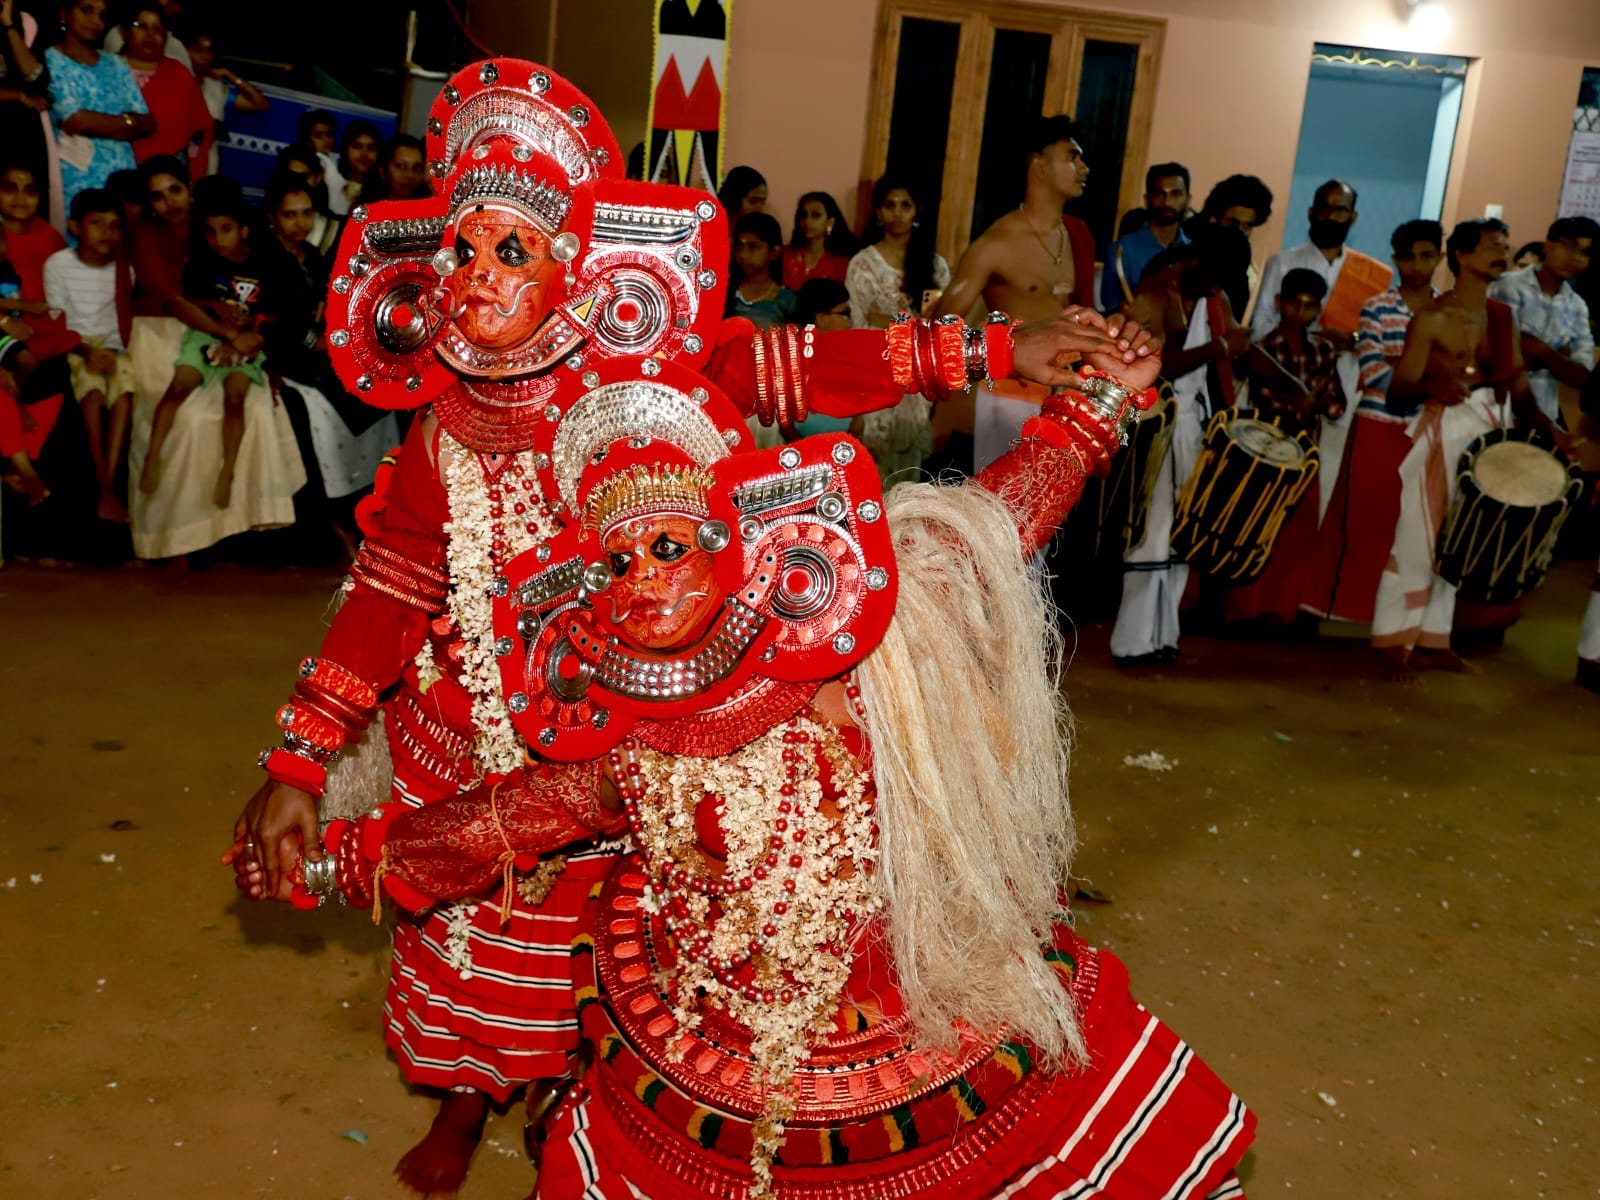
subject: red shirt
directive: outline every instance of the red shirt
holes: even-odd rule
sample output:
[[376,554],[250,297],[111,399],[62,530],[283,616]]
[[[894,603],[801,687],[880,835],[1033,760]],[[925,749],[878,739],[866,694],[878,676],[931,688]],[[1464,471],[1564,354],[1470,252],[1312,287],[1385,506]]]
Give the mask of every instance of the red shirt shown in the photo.
[[214,133],[214,122],[195,78],[177,59],[164,57],[154,72],[134,71],[147,106],[157,122],[155,132],[132,143],[136,161],[142,163],[157,155],[173,155],[190,164],[191,182],[205,175]]
[[786,247],[782,255],[782,285],[792,291],[798,292],[803,284],[812,279],[828,279],[841,283],[845,281],[849,258],[825,250],[815,268],[807,272],[805,264],[806,248]]
[[[62,235],[44,220],[35,215],[21,233],[5,232],[5,255],[13,264],[21,284],[21,299],[33,302],[44,302],[43,266],[46,258],[67,246]],[[69,350],[82,339],[67,330],[63,315],[27,315],[20,318],[35,331],[29,347],[37,357],[44,359]]]

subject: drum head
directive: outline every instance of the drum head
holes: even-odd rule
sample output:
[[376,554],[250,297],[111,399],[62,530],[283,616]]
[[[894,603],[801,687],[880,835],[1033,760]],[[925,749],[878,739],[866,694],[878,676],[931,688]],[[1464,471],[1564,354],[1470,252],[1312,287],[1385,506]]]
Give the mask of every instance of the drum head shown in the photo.
[[1226,431],[1229,438],[1254,457],[1278,466],[1299,466],[1304,460],[1304,451],[1297,440],[1275,425],[1249,417],[1239,416],[1227,424]]
[[1568,488],[1568,471],[1553,453],[1525,441],[1505,440],[1485,447],[1474,460],[1470,469],[1474,480],[1485,495],[1508,506],[1537,508],[1560,501]]

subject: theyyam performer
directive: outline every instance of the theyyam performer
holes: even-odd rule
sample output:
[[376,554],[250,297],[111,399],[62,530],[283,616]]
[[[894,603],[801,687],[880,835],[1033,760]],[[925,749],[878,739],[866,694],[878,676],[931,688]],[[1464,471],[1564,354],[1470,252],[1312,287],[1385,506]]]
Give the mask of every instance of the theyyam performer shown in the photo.
[[[1052,1196],[1077,1186],[1120,1197],[1240,1195],[1232,1170],[1253,1136],[1254,1117],[1175,1035],[1129,997],[1121,963],[1079,941],[1058,906],[1073,844],[1053,620],[1024,563],[1108,459],[1160,366],[1156,344],[1136,326],[1075,309],[1036,327],[899,319],[889,330],[831,333],[720,320],[727,230],[703,192],[620,181],[616,145],[592,105],[567,83],[528,63],[494,59],[456,75],[434,106],[427,147],[439,197],[354,212],[330,295],[330,338],[348,382],[377,404],[431,407],[414,428],[367,519],[367,535],[329,634],[278,714],[285,744],[262,755],[270,779],[246,806],[225,859],[249,896],[399,905],[387,1032],[408,1078],[451,1090],[429,1137],[401,1163],[401,1180],[422,1191],[456,1187],[487,1102],[525,1083],[544,1148],[537,1196]],[[864,449],[838,434],[753,451],[745,416],[791,430],[810,411],[849,417],[917,391],[935,398],[1013,369],[1058,388],[1010,451],[968,487],[903,484],[884,497]],[[390,762],[369,729],[381,707]],[[393,783],[375,803],[359,782]]]

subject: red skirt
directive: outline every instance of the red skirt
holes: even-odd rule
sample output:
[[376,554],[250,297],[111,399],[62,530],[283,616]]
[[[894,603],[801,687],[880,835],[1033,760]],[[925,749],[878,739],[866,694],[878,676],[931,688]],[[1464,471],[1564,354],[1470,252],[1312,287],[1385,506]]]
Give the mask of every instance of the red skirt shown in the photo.
[[[1131,1200],[1194,1200],[1243,1196],[1233,1171],[1254,1137],[1255,1117],[1174,1032],[1130,997],[1125,968],[1112,954],[1087,948],[1063,928],[1058,935],[1072,961],[1089,1064],[1066,1074],[1031,1065],[1025,1046],[1006,1042],[964,1075],[888,1110],[853,1118],[846,1107],[827,1127],[790,1127],[773,1172],[777,1200],[849,1200],[1003,1196],[1031,1200],[1077,1193]],[[744,1200],[750,1186],[747,1122],[665,1082],[597,1013],[603,999],[584,1012],[586,1036],[601,1031],[593,1067],[553,1116],[540,1172],[539,1198],[648,1196],[653,1200]],[[1016,1082],[997,1091],[994,1077],[1002,1062]]]
[[509,922],[501,928],[501,892],[475,903],[441,906],[422,918],[402,917],[395,929],[390,979],[384,1007],[385,1038],[410,1083],[444,1089],[470,1086],[503,1103],[516,1089],[536,1079],[562,1077],[579,1039],[571,970],[571,946],[592,885],[606,874],[620,847],[613,845],[568,854],[567,864],[544,900],[535,907],[516,899]]
[[[571,946],[592,885],[607,874],[621,844],[590,845],[566,854],[567,864],[546,896],[536,906],[515,897],[508,922],[501,924],[502,891],[475,902],[438,906],[421,917],[402,914],[394,930],[390,978],[384,1005],[385,1039],[410,1083],[442,1089],[474,1088],[501,1102],[532,1080],[564,1076],[579,1039],[570,963]],[[437,680],[424,698],[418,691],[414,668],[410,668],[387,714],[398,801],[414,807],[453,795],[468,782],[458,757],[470,754],[470,698],[450,679]]]
[[1413,445],[1404,420],[1361,411],[1352,423],[1336,484],[1317,534],[1317,542],[1305,566],[1300,603],[1305,610],[1326,619],[1371,623],[1379,580],[1390,555],[1400,508],[1400,465]]

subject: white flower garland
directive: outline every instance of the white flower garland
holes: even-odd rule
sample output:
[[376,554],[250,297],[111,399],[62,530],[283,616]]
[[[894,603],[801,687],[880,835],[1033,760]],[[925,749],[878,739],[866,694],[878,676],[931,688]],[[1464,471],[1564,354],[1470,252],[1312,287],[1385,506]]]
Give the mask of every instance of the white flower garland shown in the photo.
[[[765,1110],[755,1124],[753,1197],[771,1195],[771,1165],[794,1109],[793,1075],[816,1041],[829,1033],[855,954],[842,932],[860,928],[884,903],[872,869],[877,853],[869,779],[832,728],[801,718],[778,727],[734,753],[716,758],[675,758],[647,750],[639,752],[639,831],[654,881],[645,891],[645,907],[661,912],[680,899],[694,925],[709,935],[709,954],[698,961],[680,952],[674,1013],[682,1032],[698,1028],[703,1004],[717,1004],[752,1032],[751,1050],[765,1093]],[[717,899],[720,916],[712,920],[710,897],[672,882],[672,872],[696,858],[696,808],[708,794],[723,797],[722,825],[728,848],[725,878],[741,881],[740,890]],[[732,960],[759,937],[763,948],[752,960],[758,994],[751,995],[719,978],[705,960]],[[802,842],[787,837],[777,867],[765,866],[774,834],[792,830],[805,829]],[[825,793],[819,776],[818,757],[826,758],[833,773],[833,794]]]
[[[541,513],[531,451],[518,452],[516,462],[506,465],[500,477],[511,487],[520,479],[526,512],[513,517],[493,515],[488,481],[477,455],[443,432],[440,441],[451,518],[446,527],[451,585],[448,608],[465,645],[459,681],[472,698],[475,759],[484,773],[506,773],[517,769],[524,763],[524,746],[512,723],[502,695],[494,645],[492,584],[506,562],[554,534],[554,526]],[[497,533],[504,544],[503,560],[498,560],[494,548]]]
[[443,947],[449,963],[463,981],[473,978],[470,937],[473,918],[477,912],[478,904],[469,902],[456,902],[448,906],[447,931]]

